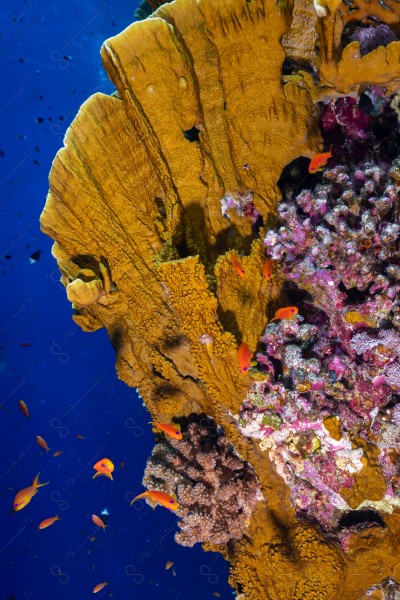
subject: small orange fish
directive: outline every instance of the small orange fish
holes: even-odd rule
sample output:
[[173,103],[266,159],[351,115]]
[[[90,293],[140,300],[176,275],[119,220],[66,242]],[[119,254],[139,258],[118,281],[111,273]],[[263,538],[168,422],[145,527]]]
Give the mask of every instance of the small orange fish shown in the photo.
[[47,442],[44,439],[44,438],[38,435],[36,437],[36,441],[39,446],[44,449],[45,449],[47,453],[50,449],[48,446]]
[[232,265],[240,277],[242,277],[245,275],[245,271],[242,266],[238,258],[234,256],[232,257],[231,257],[230,261]]
[[246,342],[242,342],[239,347],[237,351],[237,355],[239,362],[240,368],[242,373],[245,374],[247,373],[250,366],[250,361],[252,357],[252,352],[251,352]]
[[298,308],[295,306],[288,306],[290,307],[286,307],[278,309],[275,313],[274,317],[270,322],[277,319],[292,319],[296,316],[298,312]]
[[53,453],[53,457],[57,457],[61,455],[61,453],[62,455],[64,451],[62,450],[58,450],[60,451],[57,451]]
[[97,593],[103,589],[108,583],[109,582],[105,581],[104,582],[97,584],[93,589],[93,593]]
[[149,424],[152,424],[159,429],[165,433],[170,437],[174,439],[181,440],[182,438],[182,434],[180,430],[181,429],[179,424],[165,424],[153,422],[149,422]]
[[167,561],[165,565],[165,569],[168,570],[175,564],[171,561]]
[[113,480],[112,474],[111,474],[114,470],[114,465],[111,460],[107,459],[108,458],[103,458],[95,464],[93,468],[98,472],[92,477],[95,478],[103,475],[105,476],[112,480]]
[[80,440],[84,440],[85,438],[84,436],[80,434],[76,434],[76,435],[75,437]]
[[44,520],[39,524],[38,529],[42,530],[50,526],[60,519],[57,514],[57,516],[50,518],[48,518]]
[[103,528],[104,532],[106,527],[107,527],[101,518],[94,514],[93,515],[92,513],[91,518],[94,524],[98,526]]
[[312,158],[308,168],[309,173],[314,173],[321,169],[327,162],[330,157],[332,157],[332,144],[329,152],[321,153],[316,155]]
[[46,486],[49,482],[43,483],[39,483],[39,477],[40,473],[39,472],[33,481],[32,485],[19,491],[15,496],[13,505],[14,511],[18,511],[25,507],[31,500],[33,496],[37,493],[39,487]]
[[269,281],[271,278],[273,270],[273,261],[269,259],[265,261],[263,269],[263,275],[266,280]]
[[131,505],[137,500],[144,498],[149,498],[154,510],[155,506],[155,502],[171,510],[177,510],[179,506],[175,496],[171,496],[165,492],[153,490],[148,490],[141,494],[140,494],[133,499],[130,504]]
[[26,404],[23,400],[19,400],[19,402],[18,404],[21,411],[27,418],[30,418],[30,415],[29,410]]

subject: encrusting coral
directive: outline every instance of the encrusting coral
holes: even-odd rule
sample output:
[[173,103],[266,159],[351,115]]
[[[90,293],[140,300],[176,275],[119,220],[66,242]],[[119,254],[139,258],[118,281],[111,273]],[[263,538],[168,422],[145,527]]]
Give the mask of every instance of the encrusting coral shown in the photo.
[[[181,543],[203,542],[205,549],[222,551],[232,565],[230,581],[250,600],[354,600],[385,581],[400,580],[400,514],[395,503],[400,486],[398,432],[398,207],[398,103],[400,46],[396,3],[385,13],[372,1],[359,6],[362,24],[345,16],[346,6],[335,0],[199,0],[180,0],[160,6],[150,18],[132,25],[102,46],[103,65],[117,88],[113,95],[95,94],[80,109],[52,166],[49,195],[41,219],[42,229],[56,241],[52,249],[74,310],[73,318],[86,332],[105,327],[116,351],[118,377],[139,390],[155,421],[187,423],[180,452],[178,440],[157,442],[144,482],[162,489],[181,495]],[[210,472],[210,456],[197,451],[204,432],[191,413],[204,414],[218,433],[210,450],[218,468]],[[334,151],[323,180],[307,171],[309,161],[324,145]],[[300,306],[297,320],[267,323],[279,308],[292,303]],[[254,356],[252,366],[244,376],[236,353],[243,342]],[[205,494],[205,477],[211,487],[212,510],[203,514],[193,494]],[[221,512],[220,499],[233,490],[222,482],[227,473],[235,479],[238,492]]]
[[176,513],[181,519],[178,523],[181,531],[175,535],[175,539],[180,545],[191,546],[198,542],[211,542],[215,544],[222,544],[241,538],[257,499],[257,494],[261,498],[257,478],[251,465],[238,457],[214,420],[204,415],[191,415],[186,419],[181,420],[182,440],[170,439],[156,443],[151,456],[148,460],[142,484],[149,489],[158,489],[171,495],[176,494],[179,506]]

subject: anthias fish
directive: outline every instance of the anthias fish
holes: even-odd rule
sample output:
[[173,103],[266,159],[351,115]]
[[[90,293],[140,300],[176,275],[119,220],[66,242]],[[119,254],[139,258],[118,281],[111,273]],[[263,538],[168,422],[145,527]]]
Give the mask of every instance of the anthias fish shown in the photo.
[[14,511],[18,511],[22,509],[30,502],[33,497],[37,492],[39,487],[47,485],[50,482],[42,483],[39,482],[39,477],[40,473],[39,472],[33,481],[32,485],[19,491],[15,496],[13,505]]
[[150,421],[149,424],[153,424],[155,427],[159,429],[165,433],[170,437],[174,439],[180,440],[182,439],[182,435],[179,424],[166,424],[154,422]]
[[314,173],[321,169],[327,162],[330,157],[332,157],[332,145],[329,152],[321,153],[316,155],[312,158],[308,168],[309,173]]
[[154,509],[155,503],[159,504],[170,510],[177,510],[179,505],[175,496],[171,496],[165,492],[153,490],[148,490],[141,494],[140,494],[133,499],[130,504],[131,505],[137,500],[144,498],[148,498],[151,502]]

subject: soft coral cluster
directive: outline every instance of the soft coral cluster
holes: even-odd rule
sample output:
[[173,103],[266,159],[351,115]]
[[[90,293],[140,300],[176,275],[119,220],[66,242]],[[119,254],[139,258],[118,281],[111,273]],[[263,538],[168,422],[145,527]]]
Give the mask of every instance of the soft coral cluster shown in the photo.
[[[399,493],[397,462],[400,450],[400,422],[390,421],[390,410],[400,399],[400,268],[400,230],[399,207],[400,159],[388,166],[364,162],[354,167],[339,165],[325,171],[322,182],[278,206],[281,228],[267,232],[265,239],[267,254],[280,263],[298,302],[301,313],[295,319],[269,323],[262,339],[265,350],[257,355],[259,373],[238,415],[239,423],[244,434],[260,439],[262,448],[268,450],[278,470],[290,485],[293,502],[299,512],[315,518],[327,529],[335,528],[343,511],[349,509],[342,491],[353,486],[355,475],[364,467],[362,446],[355,441],[355,435],[380,447],[379,462],[386,480],[388,496]],[[337,424],[332,429],[332,417]]]
[[175,539],[180,545],[191,546],[198,542],[211,542],[218,544],[241,538],[252,510],[260,493],[258,481],[254,471],[250,464],[239,458],[223,433],[212,418],[202,415],[193,414],[187,419],[180,419],[182,434],[182,440],[168,439],[156,444],[147,463],[143,483],[148,489],[165,491],[171,495],[176,493],[178,499],[179,507],[176,512],[181,519],[178,523],[181,530],[175,535]]

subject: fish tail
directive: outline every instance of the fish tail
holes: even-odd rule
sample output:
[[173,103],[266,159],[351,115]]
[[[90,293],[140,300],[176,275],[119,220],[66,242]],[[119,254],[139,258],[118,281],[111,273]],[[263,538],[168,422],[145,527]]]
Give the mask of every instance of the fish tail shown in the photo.
[[96,472],[93,476],[93,479],[96,478],[102,474],[100,472]]
[[32,485],[36,488],[38,488],[46,485],[50,482],[41,483],[40,484],[39,479],[40,471],[34,479],[32,483]]
[[107,475],[106,476],[111,480],[113,480],[112,474],[109,472],[105,474]]
[[148,496],[148,491],[143,492],[145,493],[140,494],[133,499],[130,504],[130,506],[137,500],[144,498]]

